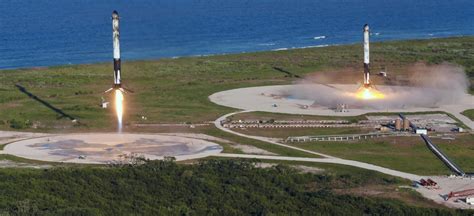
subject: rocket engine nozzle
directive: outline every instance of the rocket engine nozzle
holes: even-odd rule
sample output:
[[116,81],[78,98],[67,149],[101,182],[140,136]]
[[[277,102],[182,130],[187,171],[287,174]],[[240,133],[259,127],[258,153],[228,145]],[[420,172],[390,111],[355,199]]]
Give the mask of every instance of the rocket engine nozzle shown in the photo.
[[113,90],[118,90],[124,93],[133,93],[135,92],[122,86],[120,85],[122,84],[115,84],[111,87],[113,88],[110,88],[103,93],[108,93],[112,91]]

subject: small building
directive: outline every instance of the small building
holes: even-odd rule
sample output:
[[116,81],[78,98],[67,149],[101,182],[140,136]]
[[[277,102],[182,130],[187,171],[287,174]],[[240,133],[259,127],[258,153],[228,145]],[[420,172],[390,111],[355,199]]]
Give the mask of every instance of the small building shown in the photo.
[[470,205],[474,205],[474,196],[468,196],[470,197],[466,197],[466,203]]
[[416,134],[420,134],[427,135],[428,131],[427,133],[427,129],[421,128],[417,128],[415,132]]

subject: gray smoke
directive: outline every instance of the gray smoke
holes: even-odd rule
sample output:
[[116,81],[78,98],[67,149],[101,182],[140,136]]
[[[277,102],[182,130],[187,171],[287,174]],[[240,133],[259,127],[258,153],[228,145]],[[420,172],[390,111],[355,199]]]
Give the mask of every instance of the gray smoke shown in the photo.
[[[350,76],[353,85],[324,84],[335,80],[334,74],[319,74],[307,77],[282,93],[283,94],[295,99],[302,99],[315,101],[315,105],[319,105],[327,107],[334,107],[338,104],[346,104],[351,108],[361,108],[390,109],[416,107],[425,107],[434,108],[443,105],[455,104],[457,101],[462,99],[466,93],[469,86],[469,82],[462,67],[446,63],[438,65],[427,65],[422,63],[418,63],[406,69],[406,75],[401,82],[392,77],[392,83],[403,83],[403,85],[376,85],[377,89],[386,95],[385,99],[377,100],[358,100],[353,96],[359,87],[362,80],[362,73],[358,74],[357,78]],[[342,82],[347,84],[347,79]],[[314,85],[315,83],[323,85]]]

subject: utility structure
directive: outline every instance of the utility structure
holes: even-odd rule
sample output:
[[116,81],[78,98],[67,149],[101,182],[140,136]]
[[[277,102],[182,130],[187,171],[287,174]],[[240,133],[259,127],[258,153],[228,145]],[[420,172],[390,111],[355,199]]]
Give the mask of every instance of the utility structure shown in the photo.
[[114,76],[114,80],[112,88],[109,89],[105,92],[108,92],[114,90],[119,90],[125,93],[128,92],[132,92],[131,90],[127,89],[122,86],[121,77],[121,66],[120,45],[120,39],[119,20],[119,16],[118,12],[114,10],[112,14],[112,19],[113,41],[113,54]]
[[424,141],[427,146],[443,163],[453,172],[458,176],[464,177],[467,174],[456,164],[446,155],[429,139],[427,135],[421,134],[420,136]]

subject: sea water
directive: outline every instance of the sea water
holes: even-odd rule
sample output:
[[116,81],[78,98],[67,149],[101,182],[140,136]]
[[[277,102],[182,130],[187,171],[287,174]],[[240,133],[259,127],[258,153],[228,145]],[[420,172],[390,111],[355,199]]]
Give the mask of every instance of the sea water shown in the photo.
[[2,0],[0,4],[0,69],[104,62],[112,60],[112,37],[111,16],[112,10],[117,10],[121,18],[121,38],[122,60],[150,59],[274,50],[309,47],[321,47],[330,45],[356,43],[362,41],[362,28],[365,23],[370,24],[372,34],[371,41],[377,41],[474,35],[474,0],[455,0],[451,1],[437,0],[261,0],[141,0],[127,1],[103,0]]

